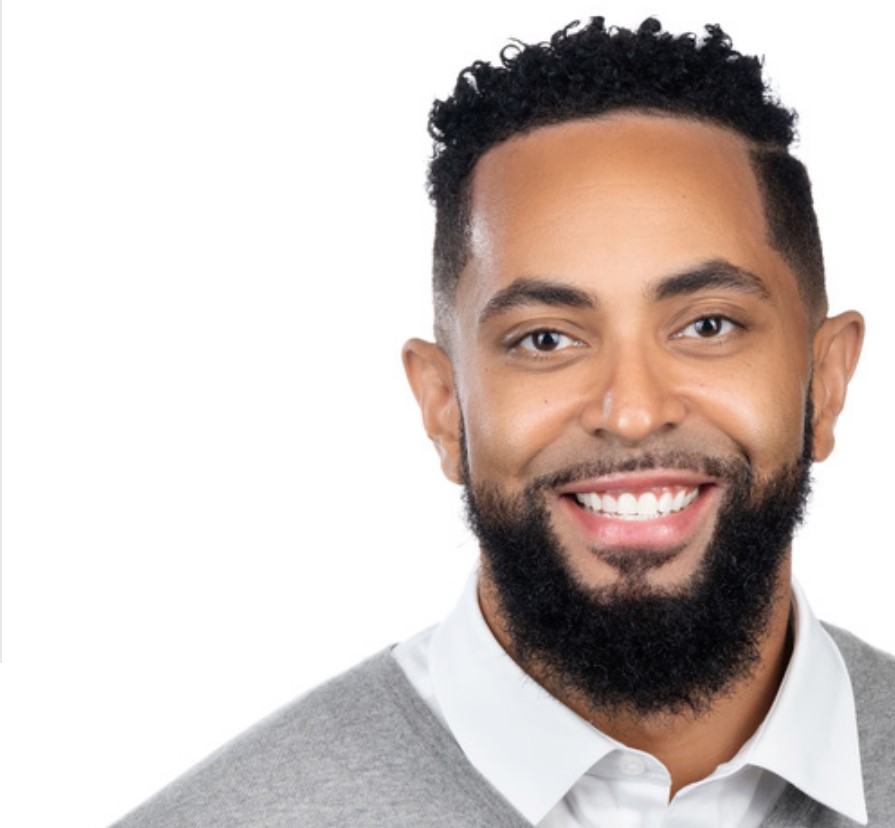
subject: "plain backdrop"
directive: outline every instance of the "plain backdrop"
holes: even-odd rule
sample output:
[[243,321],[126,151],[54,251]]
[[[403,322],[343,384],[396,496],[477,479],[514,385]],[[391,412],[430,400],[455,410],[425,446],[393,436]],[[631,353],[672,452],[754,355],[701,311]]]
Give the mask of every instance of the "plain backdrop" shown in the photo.
[[475,559],[455,488],[442,479],[399,365],[399,350],[407,336],[430,334],[429,268],[432,216],[423,185],[429,147],[425,124],[431,100],[449,93],[458,70],[475,59],[493,59],[510,37],[540,41],[571,20],[598,13],[629,27],[655,12],[672,31],[699,31],[706,22],[722,22],[741,51],[763,54],[778,93],[801,113],[799,154],[812,172],[826,248],[831,309],[861,308],[869,323],[865,354],[840,423],[837,452],[818,471],[810,516],[796,543],[796,570],[819,615],[895,651],[890,481],[895,455],[892,438],[893,166],[890,127],[893,7],[856,0],[829,14],[806,2],[563,2],[328,3],[137,0],[6,0],[3,12],[3,294],[4,448],[3,660],[0,669],[0,824],[18,827],[102,828],[246,726],[330,675],[437,620],[450,608]]

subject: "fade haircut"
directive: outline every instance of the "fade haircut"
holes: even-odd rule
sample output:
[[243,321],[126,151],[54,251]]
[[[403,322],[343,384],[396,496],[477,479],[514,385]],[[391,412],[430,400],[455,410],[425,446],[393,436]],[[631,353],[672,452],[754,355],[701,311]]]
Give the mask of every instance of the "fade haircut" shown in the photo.
[[577,21],[554,34],[548,43],[527,44],[515,41],[501,50],[499,66],[478,60],[459,74],[452,96],[434,103],[428,125],[435,145],[428,176],[429,196],[436,209],[433,273],[436,337],[444,343],[459,278],[469,256],[470,183],[475,165],[485,152],[507,139],[542,126],[589,118],[623,109],[699,119],[730,128],[749,141],[751,163],[764,202],[769,241],[795,273],[810,319],[817,325],[827,312],[822,249],[808,174],[803,164],[788,152],[795,137],[796,114],[776,101],[763,77],[761,60],[738,53],[720,26],[708,25],[701,41],[695,34],[670,35],[654,17],[644,21],[636,31],[605,26],[604,17],[595,17],[583,28]]

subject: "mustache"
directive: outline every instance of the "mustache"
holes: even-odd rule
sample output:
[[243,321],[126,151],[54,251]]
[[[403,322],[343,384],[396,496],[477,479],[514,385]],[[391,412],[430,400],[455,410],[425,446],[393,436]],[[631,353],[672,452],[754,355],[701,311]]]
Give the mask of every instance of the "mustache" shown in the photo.
[[694,472],[725,481],[737,481],[751,484],[753,476],[751,466],[745,458],[725,458],[686,451],[640,453],[633,456],[605,456],[584,460],[537,477],[526,488],[532,493],[539,492],[607,475],[661,469],[671,469]]

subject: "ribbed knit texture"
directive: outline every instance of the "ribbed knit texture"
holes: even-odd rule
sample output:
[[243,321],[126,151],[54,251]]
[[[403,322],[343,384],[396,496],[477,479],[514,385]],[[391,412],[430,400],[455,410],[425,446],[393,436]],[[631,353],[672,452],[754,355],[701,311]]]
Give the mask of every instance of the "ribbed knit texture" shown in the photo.
[[[467,828],[524,828],[528,823],[469,765],[459,747],[414,691],[387,650],[280,710],[225,746],[118,823],[113,828]],[[828,627],[842,652],[854,684],[870,827],[895,828],[895,659],[867,646],[847,633]],[[856,824],[788,787],[764,824],[768,828],[853,828]]]

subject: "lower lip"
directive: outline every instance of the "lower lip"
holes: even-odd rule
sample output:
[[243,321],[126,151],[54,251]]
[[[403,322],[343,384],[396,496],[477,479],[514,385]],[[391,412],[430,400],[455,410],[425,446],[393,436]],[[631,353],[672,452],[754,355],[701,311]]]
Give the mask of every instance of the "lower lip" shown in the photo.
[[570,516],[589,544],[603,548],[634,548],[660,551],[673,549],[686,543],[702,524],[705,517],[717,498],[719,490],[715,485],[701,486],[696,500],[679,512],[649,520],[633,520],[593,513],[580,506],[574,496],[565,495],[558,498],[561,506]]

